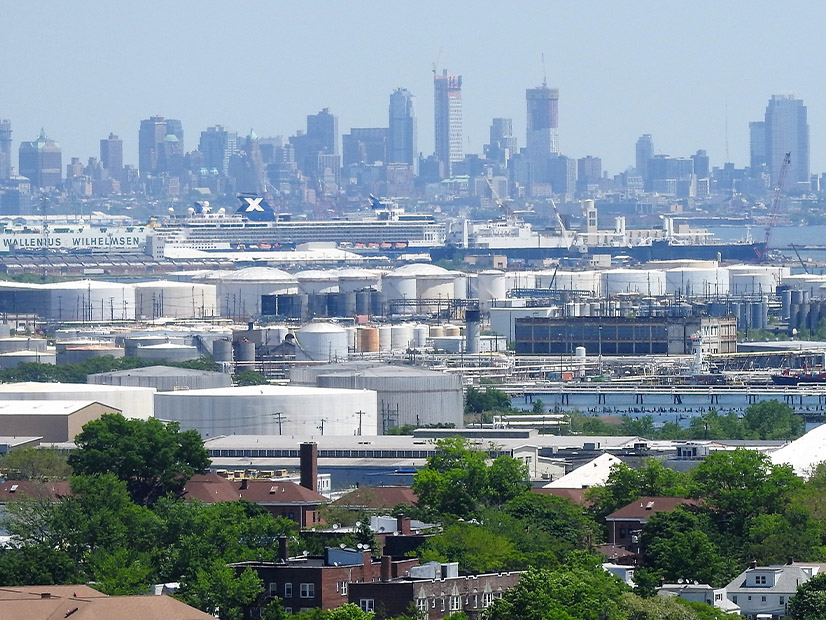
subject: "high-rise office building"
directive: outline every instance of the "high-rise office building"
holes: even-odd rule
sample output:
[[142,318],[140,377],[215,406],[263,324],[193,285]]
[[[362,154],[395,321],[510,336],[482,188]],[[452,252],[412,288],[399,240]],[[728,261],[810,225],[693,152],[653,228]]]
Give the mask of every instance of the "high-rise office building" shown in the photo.
[[338,117],[330,113],[328,108],[324,108],[319,113],[307,116],[307,135],[311,142],[317,145],[319,152],[326,154],[339,155],[339,144]]
[[4,119],[0,119],[0,182],[8,181],[11,176],[11,157],[12,133],[10,120]]
[[37,140],[21,142],[19,149],[19,174],[29,179],[32,188],[47,189],[52,189],[60,186],[62,182],[62,151],[60,145],[46,136],[45,132],[42,128]]
[[104,169],[106,169],[111,179],[120,181],[122,177],[123,167],[123,142],[116,134],[110,133],[108,139],[100,139],[100,161]]
[[413,95],[406,89],[398,88],[390,95],[389,106],[389,118],[387,152],[387,163],[405,163],[413,167],[413,174],[417,174],[418,163],[417,144],[417,123],[414,106]]
[[502,165],[506,165],[510,158],[517,153],[517,139],[513,134],[513,126],[512,119],[508,118],[493,118],[490,128],[490,143],[486,146],[485,153],[486,157]]
[[654,148],[652,134],[644,134],[636,141],[636,151],[635,166],[637,174],[642,177],[646,186],[648,190],[649,176],[648,169],[649,161],[654,157]]
[[237,133],[228,130],[219,124],[201,132],[198,150],[203,156],[203,166],[210,170],[215,169],[223,176],[227,176],[229,172],[230,159],[238,151],[238,138]]
[[750,154],[750,167],[753,175],[760,170],[763,165],[767,164],[766,151],[766,126],[764,121],[749,122]]
[[559,93],[558,89],[551,89],[544,82],[542,86],[526,90],[527,117],[526,145],[528,158],[540,166],[553,154],[559,154],[558,111]]
[[[145,177],[167,171],[163,164],[164,160],[168,163],[172,156],[171,150],[177,153],[184,153],[184,137],[181,120],[167,119],[161,116],[153,116],[148,119],[142,120],[140,124],[139,137],[139,168],[141,176]],[[166,141],[167,135],[174,136],[175,140]]]
[[342,135],[342,164],[345,168],[355,164],[375,164],[379,162],[388,163],[388,128],[352,128],[350,133]]
[[462,99],[461,94],[462,76],[448,75],[445,69],[442,75],[434,74],[434,104],[435,156],[442,167],[445,175],[450,176],[452,164],[463,160],[462,127]]
[[784,157],[787,152],[791,152],[791,161],[786,180],[787,187],[793,191],[795,184],[810,184],[809,167],[809,128],[807,120],[807,109],[802,100],[796,99],[791,95],[773,95],[769,101],[765,113],[765,134],[766,158],[773,186],[777,184],[781,170]]

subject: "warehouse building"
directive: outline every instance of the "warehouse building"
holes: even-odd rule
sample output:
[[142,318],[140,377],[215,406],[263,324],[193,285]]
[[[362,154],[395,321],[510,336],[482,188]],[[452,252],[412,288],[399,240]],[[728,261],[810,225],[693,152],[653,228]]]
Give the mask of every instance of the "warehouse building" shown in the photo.
[[105,413],[121,413],[118,409],[97,402],[70,400],[46,401],[16,400],[0,401],[0,435],[11,436],[40,436],[44,442],[54,443],[72,441],[86,423],[98,419]]
[[699,333],[702,337],[702,344],[704,353],[736,353],[736,336],[737,322],[734,316],[721,317],[684,317],[680,318],[658,317],[569,317],[565,318],[531,317],[517,318],[515,327],[516,353],[523,355],[573,355],[578,347],[584,347],[589,355],[616,355],[691,354],[694,349],[692,337]]

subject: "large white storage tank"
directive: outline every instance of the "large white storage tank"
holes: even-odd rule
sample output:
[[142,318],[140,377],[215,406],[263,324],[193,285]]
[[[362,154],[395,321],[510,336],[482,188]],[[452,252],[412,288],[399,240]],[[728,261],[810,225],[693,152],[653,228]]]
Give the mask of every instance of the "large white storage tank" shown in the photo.
[[604,295],[608,296],[626,293],[657,296],[665,294],[666,286],[665,271],[655,269],[615,269],[603,272],[603,283],[602,290]]
[[0,400],[71,400],[99,402],[105,405],[119,409],[126,418],[147,419],[154,415],[154,400],[155,388],[143,387],[56,383],[24,382],[16,383],[0,384]]
[[720,296],[729,294],[729,274],[727,269],[718,267],[679,267],[666,270],[666,292],[671,295],[692,296]]
[[307,438],[320,435],[377,435],[377,393],[371,390],[331,389],[308,387],[263,385],[257,386],[167,392],[156,394],[155,415],[159,418],[178,422],[183,430],[195,429],[205,438],[221,435],[241,434],[258,435],[291,435]]
[[366,289],[380,290],[380,285],[381,277],[380,272],[375,270],[356,268],[342,268],[334,271],[338,280],[340,292],[353,292]]
[[221,316],[233,318],[245,319],[261,313],[261,295],[280,294],[294,294],[298,292],[298,283],[294,276],[282,270],[268,267],[252,267],[234,271],[213,271],[202,276],[205,282],[217,284],[217,300]]
[[134,284],[136,309],[136,317],[140,319],[169,318],[201,318],[218,316],[217,299],[217,290],[215,284],[169,281],[151,281]]
[[[538,283],[536,288],[553,288],[558,290],[575,291],[584,291],[598,297],[602,289],[602,272],[594,270],[576,271],[558,270],[554,279],[553,272],[543,272],[541,277],[537,278]],[[540,281],[543,286],[538,286]]]
[[497,270],[486,270],[479,273],[477,279],[478,296],[480,303],[480,308],[483,312],[489,310],[492,301],[506,298],[508,286],[508,281],[504,272]]
[[335,293],[339,292],[338,277],[334,272],[323,270],[306,270],[294,274],[298,284],[299,292],[310,295],[318,294]]
[[806,274],[795,274],[784,277],[781,282],[782,285],[787,286],[794,290],[808,291],[810,298],[815,298],[822,297],[821,292],[821,288],[826,282],[826,275]]
[[730,293],[735,296],[744,295],[752,295],[756,294],[761,295],[774,294],[779,282],[777,274],[766,270],[759,271],[738,271],[730,273]]
[[296,332],[296,359],[300,361],[342,361],[348,359],[348,335],[345,329],[338,325],[320,322],[306,325]]
[[48,318],[52,320],[98,322],[129,320],[135,320],[135,297],[133,285],[129,284],[90,280],[78,280],[43,285],[49,292]]
[[395,271],[384,274],[381,279],[381,285],[382,297],[388,304],[388,311],[393,311],[400,314],[413,314],[415,311],[415,305],[399,304],[393,304],[393,300],[413,300],[417,299],[417,283],[415,275],[407,273],[398,273]]

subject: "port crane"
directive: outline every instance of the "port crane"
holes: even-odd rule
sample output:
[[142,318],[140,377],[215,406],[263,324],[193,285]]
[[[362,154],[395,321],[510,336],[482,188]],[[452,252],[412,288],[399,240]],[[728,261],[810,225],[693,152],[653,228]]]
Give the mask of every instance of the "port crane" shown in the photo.
[[769,222],[766,230],[763,250],[762,254],[759,258],[763,261],[767,260],[769,255],[768,249],[769,245],[775,225],[780,202],[785,181],[791,161],[791,152],[787,152],[784,157],[777,179]]

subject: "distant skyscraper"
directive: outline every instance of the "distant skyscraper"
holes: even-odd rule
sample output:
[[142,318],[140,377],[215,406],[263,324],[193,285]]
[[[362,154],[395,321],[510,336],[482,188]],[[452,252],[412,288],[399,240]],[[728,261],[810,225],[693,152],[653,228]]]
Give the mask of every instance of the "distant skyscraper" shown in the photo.
[[388,163],[388,128],[352,128],[350,133],[342,135],[342,164],[345,168],[355,164],[374,164],[378,162]]
[[62,181],[62,151],[60,145],[46,136],[45,132],[42,128],[37,140],[27,142],[21,142],[19,149],[19,173],[30,180],[32,188],[48,189],[60,186]]
[[398,88],[390,95],[389,108],[389,124],[387,150],[387,163],[404,163],[412,166],[414,174],[417,174],[418,163],[417,142],[417,123],[414,106],[413,95],[406,89]]
[[636,141],[636,154],[635,165],[637,174],[643,178],[647,189],[649,177],[648,170],[648,162],[654,157],[654,148],[652,134],[644,134]]
[[434,105],[435,153],[436,158],[444,168],[445,174],[449,176],[452,164],[462,161],[463,157],[462,130],[462,99],[461,94],[462,76],[449,76],[445,69],[442,75],[434,75]]
[[320,152],[326,154],[339,155],[339,144],[338,117],[330,113],[328,108],[324,108],[319,113],[307,116],[307,135],[311,141],[316,144]]
[[551,89],[544,82],[542,86],[526,90],[527,118],[526,146],[529,159],[539,165],[547,160],[552,154],[559,154],[558,109],[559,93],[558,89]]
[[773,95],[769,101],[765,112],[766,158],[773,186],[777,184],[785,154],[791,151],[791,163],[787,175],[787,188],[792,189],[795,184],[810,182],[809,171],[809,128],[807,120],[807,109],[802,100],[796,99],[791,95]]
[[11,155],[12,133],[10,120],[0,119],[0,182],[9,180],[11,176]]
[[766,151],[766,126],[764,121],[749,122],[750,152],[750,167],[753,174],[760,169],[763,165],[767,164]]
[[517,140],[513,133],[512,119],[508,118],[493,118],[490,128],[490,142],[485,151],[486,157],[502,165],[506,165],[511,156],[517,153]]
[[[154,116],[141,121],[139,133],[139,166],[140,174],[144,177],[166,171],[158,163],[169,159],[169,151],[184,152],[183,132],[181,120],[167,119],[161,116]],[[175,136],[176,140],[165,143],[167,135]],[[176,142],[175,146],[171,147],[169,142]]]
[[123,168],[123,142],[117,135],[110,133],[108,138],[100,140],[100,160],[103,168],[107,170],[110,178],[116,180],[120,181],[122,176]]
[[221,125],[217,125],[201,132],[198,151],[202,153],[204,167],[210,170],[214,169],[224,176],[228,176],[230,159],[237,151],[238,138],[236,132],[231,132]]

